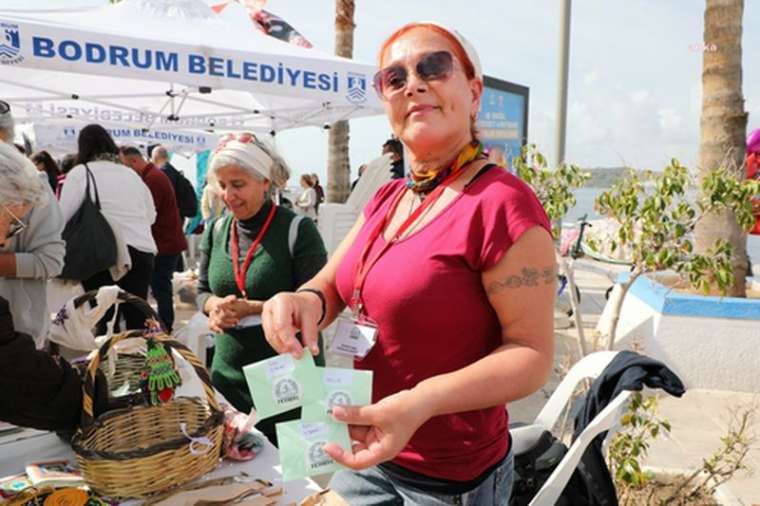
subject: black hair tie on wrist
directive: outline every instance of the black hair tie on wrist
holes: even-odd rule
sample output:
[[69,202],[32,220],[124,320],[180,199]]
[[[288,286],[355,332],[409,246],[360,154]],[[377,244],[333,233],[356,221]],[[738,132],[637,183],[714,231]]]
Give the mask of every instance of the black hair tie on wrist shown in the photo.
[[318,326],[323,322],[326,316],[326,299],[322,291],[318,289],[310,288],[303,288],[296,291],[296,293],[305,292],[313,293],[319,297],[321,304],[322,313],[320,318],[317,323]]

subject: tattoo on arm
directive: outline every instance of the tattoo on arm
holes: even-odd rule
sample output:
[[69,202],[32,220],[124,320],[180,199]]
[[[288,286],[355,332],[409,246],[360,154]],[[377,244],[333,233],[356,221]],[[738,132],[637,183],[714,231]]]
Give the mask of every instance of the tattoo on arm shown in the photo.
[[490,294],[506,289],[512,289],[524,287],[536,287],[542,284],[551,284],[556,282],[556,275],[554,266],[549,266],[540,270],[535,268],[522,268],[520,274],[512,275],[501,281],[496,281],[490,284],[487,288],[487,293]]

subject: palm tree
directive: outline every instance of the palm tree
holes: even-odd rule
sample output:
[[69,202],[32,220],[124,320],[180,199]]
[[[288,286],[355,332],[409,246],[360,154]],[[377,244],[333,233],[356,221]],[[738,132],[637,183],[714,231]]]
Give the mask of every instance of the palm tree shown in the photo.
[[[706,0],[704,20],[704,45],[702,83],[701,135],[698,170],[700,179],[722,166],[733,172],[737,178],[744,178],[743,172],[747,115],[744,109],[744,100],[742,90],[742,53],[741,40],[744,0]],[[707,215],[698,224],[695,230],[696,245],[697,251],[704,252],[719,239],[726,239],[734,249],[733,268],[735,283],[728,295],[745,297],[745,275],[747,268],[746,243],[746,233],[737,223],[731,212]]]
[[[328,143],[329,149],[328,156],[327,191],[326,197],[328,202],[345,202],[350,192],[349,135],[349,125],[346,119],[333,124],[330,129]],[[336,55],[352,59],[353,54],[354,16],[355,5],[353,0],[335,0],[335,51]]]

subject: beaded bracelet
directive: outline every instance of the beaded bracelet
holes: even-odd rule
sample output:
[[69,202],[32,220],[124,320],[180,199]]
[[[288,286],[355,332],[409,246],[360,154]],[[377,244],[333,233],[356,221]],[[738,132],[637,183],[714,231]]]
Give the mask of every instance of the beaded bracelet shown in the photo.
[[313,293],[319,297],[321,304],[322,313],[320,318],[318,321],[317,325],[320,325],[324,320],[326,316],[326,299],[322,291],[318,289],[310,288],[303,288],[296,291],[296,293],[305,292]]

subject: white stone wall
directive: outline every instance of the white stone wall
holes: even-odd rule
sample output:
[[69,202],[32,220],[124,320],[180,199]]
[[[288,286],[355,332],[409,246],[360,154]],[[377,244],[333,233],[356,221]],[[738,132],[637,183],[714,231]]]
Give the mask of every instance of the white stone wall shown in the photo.
[[[657,312],[633,293],[628,293],[621,312],[616,349],[630,349],[635,341],[643,346],[642,353],[662,361],[681,377],[688,388],[728,390],[751,392],[760,392],[760,322],[754,320],[677,316]],[[614,297],[610,297],[600,321],[600,331],[611,319],[610,311]]]

